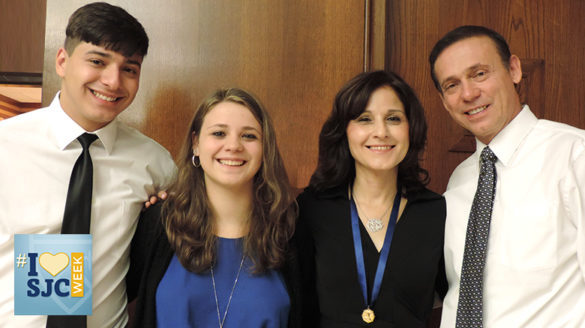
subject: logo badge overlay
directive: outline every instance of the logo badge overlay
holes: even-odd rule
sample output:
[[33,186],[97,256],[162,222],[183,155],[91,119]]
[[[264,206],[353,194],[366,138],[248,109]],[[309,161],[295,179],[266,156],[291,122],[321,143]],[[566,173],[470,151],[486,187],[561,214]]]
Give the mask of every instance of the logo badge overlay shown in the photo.
[[91,268],[92,258],[92,236],[88,234],[15,234],[14,239],[14,315],[92,315],[92,272]]

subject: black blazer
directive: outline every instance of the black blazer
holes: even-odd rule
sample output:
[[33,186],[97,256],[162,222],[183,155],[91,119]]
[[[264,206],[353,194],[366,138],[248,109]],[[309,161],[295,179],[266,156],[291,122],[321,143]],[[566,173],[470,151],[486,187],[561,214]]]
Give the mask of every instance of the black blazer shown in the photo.
[[[128,299],[130,301],[137,297],[136,305],[133,323],[133,327],[145,328],[156,327],[156,292],[158,285],[166,272],[174,253],[168,241],[161,218],[161,202],[141,214],[136,232],[131,245],[131,265],[126,279]],[[300,274],[296,252],[291,242],[285,264],[280,271],[284,278],[291,303],[289,315],[289,327],[294,328],[300,327]]]

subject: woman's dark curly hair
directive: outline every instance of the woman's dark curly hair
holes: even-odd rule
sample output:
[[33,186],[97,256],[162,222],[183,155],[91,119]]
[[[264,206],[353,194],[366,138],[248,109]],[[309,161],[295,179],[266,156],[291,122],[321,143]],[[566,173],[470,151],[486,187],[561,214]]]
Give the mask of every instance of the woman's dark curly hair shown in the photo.
[[317,168],[310,180],[309,186],[317,192],[351,184],[355,177],[355,162],[350,152],[346,131],[349,122],[355,119],[363,113],[372,94],[381,87],[390,87],[396,92],[404,107],[409,126],[409,149],[403,161],[399,164],[398,173],[398,181],[407,195],[412,192],[422,189],[428,182],[428,172],[419,166],[419,162],[426,143],[426,135],[427,127],[423,108],[414,91],[402,78],[393,72],[379,71],[361,73],[346,83],[336,95],[331,114],[323,125],[319,138],[319,154]]

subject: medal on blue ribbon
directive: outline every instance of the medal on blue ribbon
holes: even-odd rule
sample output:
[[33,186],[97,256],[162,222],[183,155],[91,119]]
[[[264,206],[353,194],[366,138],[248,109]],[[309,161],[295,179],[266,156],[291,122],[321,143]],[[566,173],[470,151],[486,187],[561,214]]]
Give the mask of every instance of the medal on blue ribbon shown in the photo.
[[378,261],[371,297],[368,301],[367,285],[363,252],[359,224],[359,218],[354,200],[352,195],[350,200],[351,208],[351,219],[354,248],[355,253],[358,277],[366,307],[362,313],[362,320],[367,323],[372,323],[375,319],[375,313],[371,308],[378,297],[389,254],[390,247],[397,220],[401,197],[400,186],[397,186],[397,190],[389,220],[383,244]]

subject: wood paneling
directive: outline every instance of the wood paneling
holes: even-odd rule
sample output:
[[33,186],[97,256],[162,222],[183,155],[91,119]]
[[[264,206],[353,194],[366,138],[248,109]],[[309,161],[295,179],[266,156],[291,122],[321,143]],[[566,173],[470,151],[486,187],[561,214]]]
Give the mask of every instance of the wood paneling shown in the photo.
[[44,37],[46,0],[0,0],[0,72],[29,72],[40,73],[43,69]]
[[9,118],[41,107],[40,98],[41,100],[41,93],[42,73],[0,72],[0,120]]
[[[297,187],[305,186],[316,165],[318,133],[331,108],[334,95],[344,82],[363,70],[364,36],[364,1],[310,0],[289,1],[285,0],[240,1],[236,0],[196,1],[169,1],[145,0],[138,3],[131,1],[110,1],[125,8],[143,23],[151,40],[151,47],[143,65],[140,90],[134,103],[121,117],[125,121],[158,141],[176,155],[196,106],[203,97],[218,87],[236,86],[248,89],[259,97],[270,113],[276,127],[278,140],[292,184]],[[57,49],[62,44],[67,17],[78,7],[88,1],[73,1],[48,0],[43,104],[50,102],[60,83],[54,72],[54,60]],[[380,62],[379,50],[375,61]]]
[[581,91],[585,85],[585,44],[582,37],[585,33],[585,0],[561,0],[557,1],[535,0],[514,1],[500,0],[481,1],[457,0],[444,1],[436,0],[390,0],[388,11],[388,33],[387,54],[388,68],[400,74],[415,88],[425,108],[429,125],[428,141],[424,164],[431,174],[431,189],[443,193],[452,170],[469,154],[448,152],[465,135],[465,131],[452,121],[444,109],[430,78],[428,55],[435,42],[448,31],[458,26],[467,24],[482,25],[495,29],[507,39],[513,52],[523,59],[526,81],[519,87],[522,94],[537,116],[585,128],[585,93]]
[[386,61],[387,58],[386,53],[387,33],[386,33],[388,21],[388,0],[369,0],[365,2],[369,4],[370,9],[369,16],[370,18],[366,28],[369,28],[368,42],[369,44],[369,53],[366,55],[368,63],[366,70],[372,71],[377,70],[384,70],[387,64]]
[[0,119],[10,118],[11,117],[36,109],[40,107],[40,103],[25,103],[19,102],[13,99],[0,94]]

